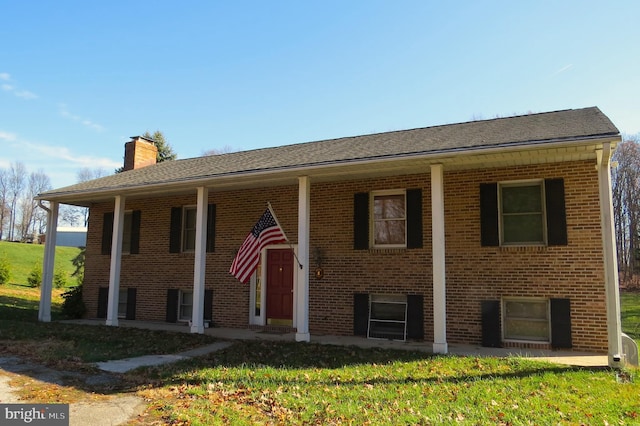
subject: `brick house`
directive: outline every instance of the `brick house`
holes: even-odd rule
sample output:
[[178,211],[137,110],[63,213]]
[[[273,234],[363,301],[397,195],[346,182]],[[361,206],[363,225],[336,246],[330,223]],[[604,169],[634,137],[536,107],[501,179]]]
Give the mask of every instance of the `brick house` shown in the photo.
[[[49,201],[50,222],[56,223],[59,202],[90,207],[84,294],[89,317],[105,318],[107,325],[117,326],[119,319],[178,322],[191,321],[191,331],[202,333],[206,325],[231,328],[282,327],[296,331],[296,340],[309,341],[314,334],[353,335],[369,338],[424,340],[437,353],[446,353],[449,343],[532,348],[558,348],[607,353],[613,366],[620,356],[620,314],[610,186],[610,157],[620,138],[619,131],[598,108],[593,107],[343,138],[153,164],[156,152],[151,142],[138,136],[126,144],[125,172],[39,194],[38,199]],[[290,242],[263,249],[260,265],[248,284],[240,284],[228,271],[235,253],[269,202]],[[40,320],[50,320],[49,308],[52,249],[46,249]]]

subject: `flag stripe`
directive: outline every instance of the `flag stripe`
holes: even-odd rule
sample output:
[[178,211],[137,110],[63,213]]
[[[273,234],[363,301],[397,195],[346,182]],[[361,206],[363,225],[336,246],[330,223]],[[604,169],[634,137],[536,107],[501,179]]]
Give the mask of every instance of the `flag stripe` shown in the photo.
[[245,239],[233,261],[231,266],[229,272],[241,282],[245,284],[258,266],[260,253],[264,247],[271,244],[275,244],[287,241],[286,236],[270,208],[268,208],[254,226],[251,231]]

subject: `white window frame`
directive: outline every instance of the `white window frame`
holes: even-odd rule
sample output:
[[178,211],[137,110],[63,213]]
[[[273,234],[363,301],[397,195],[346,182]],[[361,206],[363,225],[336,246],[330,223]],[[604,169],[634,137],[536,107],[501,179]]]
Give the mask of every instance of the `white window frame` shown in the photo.
[[[551,343],[551,326],[552,328],[551,319],[551,304],[549,298],[531,297],[503,297],[501,301],[502,340],[510,342],[531,343]],[[507,319],[508,321],[506,305],[510,302],[521,302],[539,303],[543,302],[546,303],[546,318],[548,334],[545,339],[528,339],[520,337],[515,337],[507,336]],[[543,322],[542,320],[534,320],[536,321]]]
[[[198,206],[194,205],[183,206],[182,216],[181,233],[181,251],[186,253],[195,252],[195,234],[194,237],[194,247],[190,248],[186,247],[187,240],[186,235],[187,231],[188,231],[186,226],[187,222],[187,212],[192,211],[196,212]],[[193,232],[198,232],[194,223],[194,225]]]
[[[178,321],[185,322],[191,321],[193,314],[193,291],[189,290],[179,290],[178,311]],[[191,306],[191,313],[187,316],[183,315],[183,306]],[[189,305],[184,303],[184,294],[191,294],[191,304]]]
[[[370,192],[369,209],[370,214],[369,233],[370,238],[369,243],[370,248],[407,248],[407,198],[405,189],[395,189],[393,190],[386,190],[374,191]],[[404,244],[376,244],[375,241],[375,212],[374,208],[375,204],[375,198],[378,196],[387,196],[390,195],[402,195],[404,199],[404,218],[401,219],[405,222],[404,231]],[[400,220],[399,218],[393,220]]]
[[[528,180],[506,181],[498,183],[498,204],[499,230],[500,246],[545,246],[548,244],[547,239],[547,221],[545,189],[544,180],[542,179],[532,179]],[[541,225],[542,241],[533,241],[505,242],[504,233],[504,217],[503,208],[502,189],[506,187],[524,187],[533,186],[536,185],[540,187],[541,203],[542,212],[541,213]]]

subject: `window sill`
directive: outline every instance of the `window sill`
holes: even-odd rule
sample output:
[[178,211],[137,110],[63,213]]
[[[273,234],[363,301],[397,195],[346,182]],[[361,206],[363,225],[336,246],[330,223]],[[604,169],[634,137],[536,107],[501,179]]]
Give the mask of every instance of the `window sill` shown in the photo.
[[505,245],[500,247],[500,251],[509,252],[543,252],[547,250],[549,246],[543,245],[521,245],[523,246],[515,245]]
[[398,247],[394,248],[371,248],[367,251],[371,254],[392,254],[403,253],[407,251],[407,247]]

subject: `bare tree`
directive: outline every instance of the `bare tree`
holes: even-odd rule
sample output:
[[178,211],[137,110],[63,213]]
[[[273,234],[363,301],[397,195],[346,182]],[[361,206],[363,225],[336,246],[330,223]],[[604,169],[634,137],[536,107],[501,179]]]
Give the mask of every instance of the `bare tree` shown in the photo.
[[19,162],[11,163],[9,171],[9,179],[10,207],[10,217],[8,233],[8,239],[12,241],[15,237],[15,231],[18,202],[20,196],[24,188],[27,175],[27,171],[23,163]]
[[640,261],[640,246],[639,242],[640,220],[640,152],[639,135],[633,136],[624,136],[624,142],[617,147],[613,160],[618,162],[612,173],[612,187],[613,205],[617,247],[619,262],[619,270],[621,274],[621,282],[632,282],[638,269],[638,261]]
[[41,193],[51,189],[51,185],[50,178],[41,170],[30,173],[28,180],[28,185],[21,201],[20,206],[21,217],[20,226],[20,231],[21,239],[24,240],[30,235],[35,234],[40,230],[37,224],[39,217],[39,212],[37,208],[37,204],[34,198]]
[[[84,207],[66,206],[61,212],[61,219],[71,226],[77,226],[81,223],[86,227],[88,223],[89,213],[89,209]],[[83,168],[77,172],[77,182],[80,183],[106,176],[107,174],[106,170],[101,168],[93,169],[87,168]],[[80,218],[82,218],[82,222],[80,222]]]
[[224,147],[220,149],[215,149],[217,148],[207,150],[202,153],[202,157],[207,156],[220,155],[230,153],[237,151],[237,150],[232,147],[228,145],[225,145]]
[[9,192],[9,177],[8,172],[4,169],[0,169],[0,241],[3,237],[3,232],[5,225],[5,221],[9,212],[8,202]]
[[84,182],[102,177],[107,175],[106,170],[101,168],[94,169],[86,168],[86,167],[79,170],[77,174],[77,182],[79,183]]
[[68,205],[61,205],[59,215],[60,221],[67,224],[70,226],[75,227],[80,226],[83,222],[86,227],[85,217],[86,218],[85,214],[88,212],[88,209],[80,207]]

